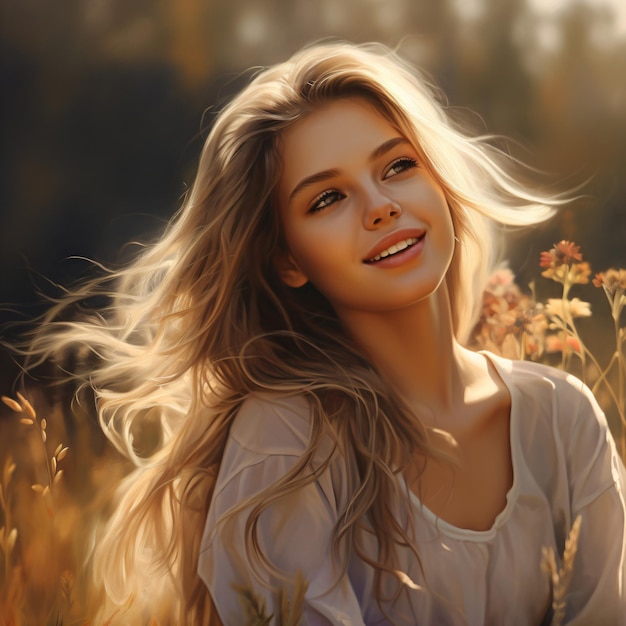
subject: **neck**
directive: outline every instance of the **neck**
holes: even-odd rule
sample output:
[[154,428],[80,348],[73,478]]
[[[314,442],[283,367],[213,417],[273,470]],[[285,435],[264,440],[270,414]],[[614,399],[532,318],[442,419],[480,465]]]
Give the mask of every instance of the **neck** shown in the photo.
[[473,370],[470,366],[471,354],[456,341],[453,333],[450,306],[446,288],[443,284],[434,294],[410,307],[392,311],[379,312],[345,311],[340,314],[342,321],[350,334],[361,347],[369,359],[410,406],[420,406],[433,416],[450,413],[454,407],[464,402],[465,389],[470,382]]

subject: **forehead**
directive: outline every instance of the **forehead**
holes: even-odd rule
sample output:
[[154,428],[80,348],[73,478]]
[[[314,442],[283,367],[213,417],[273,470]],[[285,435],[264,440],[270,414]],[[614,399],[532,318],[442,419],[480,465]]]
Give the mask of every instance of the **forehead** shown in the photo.
[[283,171],[280,184],[281,192],[286,193],[305,177],[331,169],[339,169],[361,157],[365,159],[379,146],[386,141],[401,134],[373,105],[361,98],[345,98],[321,105],[286,130],[281,137],[280,147],[283,163]]

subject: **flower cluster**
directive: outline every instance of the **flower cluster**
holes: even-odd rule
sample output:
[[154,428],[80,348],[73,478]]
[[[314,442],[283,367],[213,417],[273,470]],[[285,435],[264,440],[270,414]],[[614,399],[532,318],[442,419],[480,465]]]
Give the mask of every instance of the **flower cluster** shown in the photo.
[[483,304],[480,319],[474,332],[473,339],[476,348],[489,350],[507,357],[518,359],[530,358],[535,360],[541,357],[545,346],[545,334],[548,327],[547,319],[542,305],[538,305],[532,297],[523,293],[515,282],[515,276],[508,267],[500,267],[491,275],[483,295]]
[[547,298],[545,303],[536,301],[533,287],[531,295],[524,294],[516,284],[514,274],[507,268],[499,268],[492,274],[484,292],[482,312],[473,334],[473,347],[489,350],[510,358],[541,360],[549,360],[551,355],[561,355],[560,366],[564,369],[581,375],[595,393],[604,397],[609,408],[616,411],[619,417],[621,452],[626,459],[626,356],[623,351],[626,340],[626,328],[621,327],[622,314],[626,301],[626,270],[612,268],[596,274],[592,281],[594,286],[603,289],[609,304],[614,327],[615,350],[607,365],[601,366],[592,350],[584,343],[577,325],[579,319],[593,316],[590,303],[569,295],[572,287],[589,284],[592,271],[589,263],[584,261],[579,245],[563,240],[540,254],[539,265],[543,270],[540,275],[561,285],[561,297]]
[[542,252],[540,256],[540,267],[545,268],[542,274],[543,277],[551,279],[564,285],[570,286],[574,284],[588,284],[591,271],[590,265],[586,262],[583,262],[583,258],[580,252],[580,247],[571,242],[563,240],[548,251]]
[[[592,281],[595,287],[603,288],[611,305],[615,301],[616,297],[619,302],[624,298],[624,293],[626,290],[626,270],[622,269],[615,269],[611,268],[605,272],[598,273]],[[623,302],[620,303],[623,307]]]

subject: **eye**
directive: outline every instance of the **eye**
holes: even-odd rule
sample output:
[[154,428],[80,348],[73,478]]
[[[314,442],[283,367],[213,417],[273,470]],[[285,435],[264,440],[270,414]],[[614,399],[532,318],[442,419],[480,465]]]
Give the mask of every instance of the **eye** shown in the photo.
[[335,190],[327,190],[322,193],[316,197],[308,211],[308,213],[315,213],[343,199],[345,196],[339,192]]
[[382,179],[387,179],[399,174],[404,171],[417,167],[417,162],[415,159],[408,157],[400,157],[391,163],[391,164],[385,173]]

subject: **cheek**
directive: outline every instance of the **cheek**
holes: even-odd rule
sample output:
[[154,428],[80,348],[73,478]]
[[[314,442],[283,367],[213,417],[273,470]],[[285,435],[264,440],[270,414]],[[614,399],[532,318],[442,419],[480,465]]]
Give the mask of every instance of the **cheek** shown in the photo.
[[338,251],[333,241],[327,239],[320,239],[312,238],[302,242],[295,240],[291,249],[293,257],[296,261],[300,268],[314,284],[318,289],[322,290],[324,282],[338,271]]
[[434,223],[436,223],[443,237],[450,238],[454,241],[454,235],[456,230],[452,211],[444,194],[440,189],[432,189],[432,195],[431,206],[436,207],[434,210],[433,217]]
[[313,218],[305,223],[285,224],[285,234],[287,245],[293,257],[300,266],[301,270],[308,273],[310,278],[319,277],[324,277],[324,272],[332,271],[345,264],[353,244],[349,235],[349,227],[339,219],[335,219],[331,216],[320,216],[320,219]]
[[346,245],[328,233],[326,237],[318,239],[313,237],[303,242],[293,238],[291,253],[303,274],[307,277],[311,284],[334,305],[342,301],[352,284],[358,281],[346,250]]

